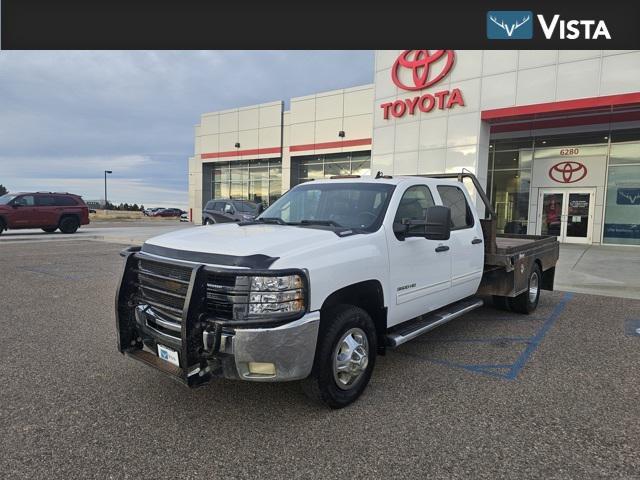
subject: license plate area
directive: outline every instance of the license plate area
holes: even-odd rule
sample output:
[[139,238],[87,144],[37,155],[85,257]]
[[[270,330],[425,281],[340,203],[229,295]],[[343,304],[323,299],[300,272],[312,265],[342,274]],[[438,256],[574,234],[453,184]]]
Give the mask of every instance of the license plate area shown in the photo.
[[179,356],[177,351],[163,345],[157,344],[158,357],[161,359],[178,367],[180,367]]

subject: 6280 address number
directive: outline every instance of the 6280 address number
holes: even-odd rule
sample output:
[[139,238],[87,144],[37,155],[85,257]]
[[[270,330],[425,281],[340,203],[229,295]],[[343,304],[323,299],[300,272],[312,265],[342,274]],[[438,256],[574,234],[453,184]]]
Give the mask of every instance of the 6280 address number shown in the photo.
[[563,156],[574,155],[578,155],[579,153],[579,148],[564,148],[560,149],[560,155]]

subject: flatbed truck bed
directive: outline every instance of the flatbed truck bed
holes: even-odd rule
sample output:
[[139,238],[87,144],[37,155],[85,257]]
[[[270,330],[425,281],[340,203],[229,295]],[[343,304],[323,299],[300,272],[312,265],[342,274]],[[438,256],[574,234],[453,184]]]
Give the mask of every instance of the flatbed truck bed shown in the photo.
[[455,178],[462,183],[465,178],[472,182],[477,193],[485,205],[490,218],[481,220],[485,250],[484,271],[482,280],[478,291],[478,295],[490,295],[494,297],[513,298],[525,292],[529,287],[529,280],[532,269],[537,265],[541,271],[541,276],[539,288],[546,290],[553,290],[556,263],[559,257],[559,243],[555,236],[510,234],[497,234],[496,215],[486,194],[475,176],[470,173],[460,173],[458,174],[444,174],[426,175],[427,177],[444,178]]

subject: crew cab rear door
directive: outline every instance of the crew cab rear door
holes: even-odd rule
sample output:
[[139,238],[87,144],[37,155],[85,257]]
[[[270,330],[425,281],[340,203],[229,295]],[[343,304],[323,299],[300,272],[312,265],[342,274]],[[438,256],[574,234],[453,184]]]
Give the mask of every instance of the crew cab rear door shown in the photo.
[[484,247],[482,230],[480,224],[475,215],[463,186],[447,184],[437,186],[437,192],[443,205],[451,209],[451,231],[449,241],[452,265],[451,272],[451,284],[453,299],[455,301],[475,294],[479,286],[482,277],[484,264]]
[[[389,326],[415,317],[441,307],[450,303],[451,277],[451,252],[447,241],[429,240],[423,237],[403,237],[390,231],[387,237],[390,266],[390,287]],[[426,185],[414,185],[408,187],[403,194],[395,214],[394,223],[401,223],[404,219],[425,220],[427,207],[435,205],[430,188]]]

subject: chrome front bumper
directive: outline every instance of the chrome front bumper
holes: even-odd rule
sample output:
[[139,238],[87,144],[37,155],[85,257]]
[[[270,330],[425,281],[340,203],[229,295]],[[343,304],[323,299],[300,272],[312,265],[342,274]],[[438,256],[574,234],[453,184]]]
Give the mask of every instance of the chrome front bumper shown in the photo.
[[[313,366],[320,319],[320,315],[318,311],[308,313],[296,321],[272,328],[235,329],[233,333],[221,333],[219,353],[233,357],[235,372],[224,369],[224,376],[228,378],[238,378],[251,381],[288,381],[306,378],[311,372]],[[254,363],[273,364],[275,368],[275,374],[260,374],[250,372],[249,364]],[[208,333],[203,332],[203,345],[209,344]]]
[[[211,362],[209,372],[214,376],[251,381],[273,382],[299,380],[307,377],[312,372],[319,327],[320,315],[318,311],[309,313],[299,319],[273,328],[238,328],[220,333],[218,346],[214,351],[207,348],[217,344],[214,331],[205,330],[202,335],[203,352]],[[164,334],[149,324],[149,318],[158,323],[158,318],[150,311],[146,311],[142,306],[135,309],[135,317],[138,327],[144,338],[180,351],[180,341],[169,335]],[[249,363],[271,364],[275,372],[270,374],[252,372]],[[155,355],[156,351],[155,347],[148,352]]]

